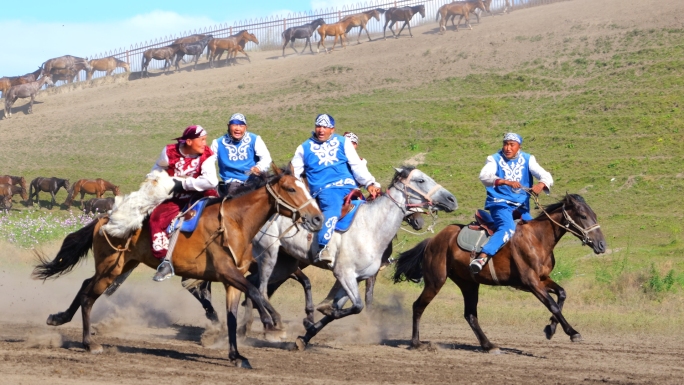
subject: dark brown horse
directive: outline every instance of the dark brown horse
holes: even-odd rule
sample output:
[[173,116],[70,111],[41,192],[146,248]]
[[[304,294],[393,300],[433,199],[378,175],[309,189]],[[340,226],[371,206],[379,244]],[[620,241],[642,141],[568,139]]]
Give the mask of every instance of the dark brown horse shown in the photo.
[[11,108],[18,98],[30,98],[27,114],[32,114],[32,107],[37,93],[45,84],[49,85],[53,85],[51,77],[47,75],[36,81],[11,87],[7,93],[5,100],[4,117],[8,118],[12,116]]
[[146,73],[149,78],[148,67],[152,59],[159,60],[166,60],[163,69],[166,71],[171,68],[172,63],[172,59],[178,50],[179,50],[180,46],[176,44],[160,48],[151,48],[145,51],[144,51],[142,60],[141,71],[141,77],[143,77]]
[[308,43],[311,53],[313,54],[311,43],[311,37],[316,29],[325,23],[324,18],[319,18],[309,23],[302,25],[294,27],[287,28],[281,35],[283,39],[283,49],[282,56],[285,56],[285,47],[289,41],[292,49],[297,53],[300,53],[294,48],[293,44],[296,39],[306,39],[305,45],[300,54],[303,54]]
[[34,197],[40,208],[39,192],[49,192],[51,195],[51,202],[49,208],[51,210],[56,203],[55,195],[62,187],[69,193],[70,184],[68,179],[62,179],[54,177],[49,178],[43,177],[33,179],[30,185],[28,205],[32,205],[34,202]]
[[185,43],[180,43],[178,52],[176,53],[176,57],[175,64],[176,70],[180,70],[179,63],[184,57],[186,55],[194,56],[195,58],[193,69],[194,70],[201,55],[206,48],[209,40],[213,38],[211,34],[210,34],[198,40],[193,42]]
[[347,21],[351,20],[352,21],[348,24],[345,32],[348,33],[352,29],[356,27],[360,27],[360,29],[357,38],[357,43],[361,45],[360,38],[361,33],[365,30],[367,34],[369,41],[372,41],[370,37],[369,32],[366,27],[367,24],[370,19],[374,18],[379,22],[380,14],[386,11],[383,9],[379,8],[355,14],[346,16],[340,21]]
[[19,176],[3,175],[4,176],[0,176],[0,184],[8,184],[17,185],[22,187],[25,189],[27,188],[26,181],[24,177],[23,176]]
[[12,197],[9,195],[0,195],[0,209],[9,211],[12,207]]
[[83,201],[85,194],[96,195],[97,198],[102,198],[106,191],[110,191],[115,195],[120,195],[119,187],[101,178],[94,179],[96,180],[86,179],[82,179],[75,182],[69,191],[69,195],[65,203],[69,207],[72,205],[73,201],[80,192],[80,207],[83,208]]
[[[408,26],[410,36],[413,37],[411,31],[410,22],[413,16],[418,12],[424,19],[425,15],[425,6],[421,4],[413,7],[400,7],[402,8],[392,7],[385,11],[385,17],[386,21],[383,30],[383,36],[386,41],[386,29],[388,25],[395,38],[398,38],[405,27]],[[403,20],[404,24],[397,35],[392,28],[396,22],[400,22]]]
[[[178,237],[172,259],[176,276],[224,283],[226,291],[228,318],[229,360],[243,367],[250,367],[248,361],[238,353],[236,336],[237,314],[241,292],[245,292],[257,306],[267,330],[273,330],[274,321],[271,315],[276,311],[253,285],[248,282],[244,276],[252,261],[250,241],[271,216],[277,213],[303,221],[303,227],[309,231],[321,230],[323,219],[322,214],[302,183],[288,173],[279,170],[272,176],[261,175],[260,182],[253,185],[254,190],[229,200],[214,199],[207,204],[193,233]],[[151,254],[150,230],[146,222],[141,229],[133,231],[127,239],[121,239],[100,231],[101,227],[109,221],[109,216],[100,216],[83,228],[67,236],[54,260],[49,261],[42,255],[40,263],[34,270],[33,276],[38,279],[55,278],[72,270],[88,253],[91,248],[95,261],[96,270],[94,276],[85,280],[68,310],[48,316],[47,324],[57,326],[69,322],[80,306],[83,319],[83,345],[87,352],[102,353],[102,346],[92,341],[90,326],[90,312],[95,302],[117,277],[133,269],[141,263],[156,269],[160,262]]]
[[26,189],[23,187],[10,184],[0,184],[0,195],[5,196],[9,196],[10,200],[14,195],[20,195],[23,200],[28,203],[28,195]]
[[89,213],[105,213],[112,209],[116,198],[110,197],[106,198],[93,198],[87,201],[83,206],[84,212]]
[[[606,242],[593,211],[581,196],[570,193],[562,201],[545,207],[544,212],[531,221],[517,225],[516,230],[510,241],[503,246],[478,275],[473,276],[469,269],[471,253],[460,248],[457,243],[457,238],[464,225],[449,225],[433,238],[425,240],[412,249],[402,253],[398,259],[394,281],[399,282],[405,279],[415,282],[424,281],[424,289],[413,305],[413,332],[411,346],[420,349],[419,327],[422,313],[438,293],[448,277],[459,287],[464,299],[464,317],[476,335],[485,352],[498,352],[498,347],[490,342],[480,328],[477,317],[479,284],[509,286],[532,293],[552,312],[551,323],[545,328],[546,338],[551,339],[559,322],[574,343],[581,340],[581,335],[571,327],[562,314],[563,304],[566,298],[566,291],[550,278],[555,262],[553,249],[566,232],[570,232],[592,248],[597,255],[606,252]],[[550,294],[556,294],[558,302],[554,301]]]

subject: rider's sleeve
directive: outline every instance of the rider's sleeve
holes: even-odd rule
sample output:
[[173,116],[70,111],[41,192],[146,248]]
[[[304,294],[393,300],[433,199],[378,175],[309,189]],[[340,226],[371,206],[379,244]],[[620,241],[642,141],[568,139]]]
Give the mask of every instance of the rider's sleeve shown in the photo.
[[218,154],[218,140],[220,139],[214,139],[211,144],[210,148],[213,154]]
[[367,166],[367,162],[361,160],[352,143],[350,140],[345,140],[344,150],[347,157],[350,168],[354,177],[358,184],[365,186],[367,188],[373,184],[380,189],[380,184],[376,182],[374,177],[369,173]]
[[264,142],[260,136],[257,136],[255,143],[255,151],[256,155],[259,159],[256,165],[262,173],[263,172],[267,171],[270,167],[272,160],[270,153],[267,148]]
[[492,156],[488,156],[485,164],[480,173],[479,178],[482,183],[485,187],[493,187],[498,177],[496,174],[498,168],[496,162]]
[[[150,172],[150,174],[155,171],[166,171],[168,167],[169,163],[169,161],[166,150],[166,147],[164,147],[159,157],[152,168]],[[149,178],[149,173],[148,176]]]
[[552,187],[553,183],[553,179],[550,173],[540,166],[536,160],[535,156],[530,155],[529,162],[529,169],[532,175],[545,185],[548,188]]
[[186,178],[182,180],[183,186],[186,191],[204,191],[216,188],[218,181],[215,163],[216,159],[216,155],[211,155],[210,157],[206,158],[201,167],[201,174],[196,178]]
[[301,176],[304,171],[304,159],[303,161],[304,153],[303,146],[299,145],[296,150],[293,158],[291,162],[291,166],[293,167],[295,177],[301,180]]

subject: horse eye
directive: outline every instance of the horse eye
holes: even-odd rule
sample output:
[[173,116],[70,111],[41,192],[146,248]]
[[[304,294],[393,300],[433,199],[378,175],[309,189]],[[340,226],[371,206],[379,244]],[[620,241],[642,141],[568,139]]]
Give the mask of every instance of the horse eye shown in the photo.
[[290,193],[294,193],[297,191],[293,188],[289,187],[285,187],[285,190]]
[[426,181],[424,179],[420,179],[416,182],[420,183],[424,183]]

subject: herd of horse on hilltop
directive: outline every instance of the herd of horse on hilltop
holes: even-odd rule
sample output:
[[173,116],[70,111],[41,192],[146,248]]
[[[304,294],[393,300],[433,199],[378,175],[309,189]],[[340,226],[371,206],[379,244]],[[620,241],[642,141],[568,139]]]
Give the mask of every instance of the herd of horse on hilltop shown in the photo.
[[[93,179],[81,179],[71,185],[68,179],[63,179],[55,177],[38,177],[32,180],[27,190],[26,180],[23,176],[1,175],[0,180],[0,210],[8,211],[12,208],[14,195],[19,195],[26,206],[31,206],[36,202],[40,208],[39,192],[50,193],[51,199],[47,208],[52,209],[56,203],[55,196],[62,187],[67,193],[67,197],[64,203],[67,209],[71,208],[74,200],[80,195],[80,207],[87,213],[103,213],[111,210],[115,199],[111,197],[103,198],[104,194],[109,191],[116,196],[121,195],[119,187],[101,178]],[[97,196],[84,203],[85,194]]]
[[[326,24],[322,17],[309,23],[288,28],[282,33],[283,43],[281,56],[285,56],[285,49],[288,44],[296,53],[303,54],[307,46],[313,55],[311,39],[315,31],[319,36],[317,53],[322,45],[327,54],[333,51],[339,38],[342,49],[348,43],[347,34],[354,28],[359,28],[357,43],[361,44],[360,37],[365,29],[369,41],[373,41],[366,26],[371,19],[380,20],[380,15],[384,15],[383,39],[386,39],[387,26],[395,38],[399,37],[406,26],[412,38],[410,22],[415,14],[425,17],[425,5],[419,5],[408,7],[378,8],[355,14],[346,16],[336,23]],[[80,72],[85,71],[87,80],[91,80],[95,71],[106,72],[106,76],[112,75],[117,68],[122,68],[127,72],[131,72],[129,64],[112,56],[93,60],[67,55],[47,60],[36,71],[20,76],[4,77],[0,78],[0,91],[5,99],[4,118],[10,118],[12,105],[20,98],[30,98],[27,114],[31,114],[36,94],[45,86],[53,86],[56,81],[71,83],[76,81]],[[164,61],[163,72],[168,72],[173,65],[178,72],[180,63],[186,55],[194,57],[194,70],[200,57],[206,50],[207,61],[212,69],[226,52],[226,65],[237,64],[237,56],[240,52],[251,62],[249,55],[245,51],[245,45],[249,42],[259,45],[259,38],[245,29],[226,38],[216,38],[209,34],[195,34],[177,39],[167,46],[147,49],[142,55],[140,77],[149,76],[148,68],[152,60]],[[470,14],[474,14],[479,24],[480,18],[478,11],[491,13],[490,7],[492,0],[468,0],[449,3],[439,7],[436,17],[441,34],[446,31],[446,24],[450,19],[456,31],[463,18],[470,29]],[[304,48],[299,53],[294,46],[294,42],[299,39],[305,40]],[[333,46],[329,51],[325,44],[326,37],[334,37]],[[394,30],[395,23],[404,23],[397,34]],[[510,5],[507,0],[504,13],[508,12]],[[458,23],[455,23],[455,16],[460,16]]]

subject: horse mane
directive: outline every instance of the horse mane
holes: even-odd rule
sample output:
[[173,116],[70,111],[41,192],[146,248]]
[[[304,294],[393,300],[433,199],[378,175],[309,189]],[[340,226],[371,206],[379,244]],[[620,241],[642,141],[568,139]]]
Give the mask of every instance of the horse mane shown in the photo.
[[[231,197],[231,199],[239,197],[257,190],[271,183],[277,183],[283,176],[288,175],[293,176],[292,172],[289,167],[282,167],[280,173],[276,174],[272,172],[262,173],[258,175],[254,175],[249,179],[249,183],[246,183],[237,188],[235,193]],[[208,199],[207,205],[212,205],[223,201],[223,197],[217,197]]]
[[[564,205],[568,203],[572,200],[577,201],[575,202],[586,204],[586,202],[584,198],[578,194],[566,194],[566,196],[561,200],[557,202],[547,205],[543,206],[544,211],[550,213],[555,211],[559,209]],[[534,219],[546,218],[546,215],[542,212]]]
[[415,169],[415,166],[400,166],[400,167],[402,171],[400,172],[395,172],[395,174],[390,184],[390,186],[401,179],[403,179],[407,178],[410,173]]

